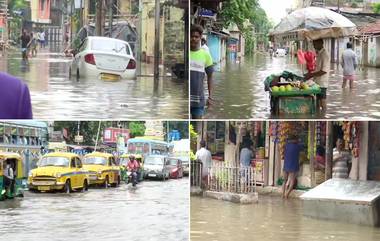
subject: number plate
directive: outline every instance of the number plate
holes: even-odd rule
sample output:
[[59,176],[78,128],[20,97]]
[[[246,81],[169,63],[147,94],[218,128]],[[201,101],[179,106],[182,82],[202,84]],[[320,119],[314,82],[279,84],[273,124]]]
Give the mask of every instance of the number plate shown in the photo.
[[118,75],[105,73],[101,73],[100,78],[103,80],[119,80],[120,78],[120,76]]
[[39,185],[38,190],[42,191],[46,191],[50,190],[50,187],[48,186],[40,186]]
[[156,177],[158,175],[154,174],[148,174],[149,177]]

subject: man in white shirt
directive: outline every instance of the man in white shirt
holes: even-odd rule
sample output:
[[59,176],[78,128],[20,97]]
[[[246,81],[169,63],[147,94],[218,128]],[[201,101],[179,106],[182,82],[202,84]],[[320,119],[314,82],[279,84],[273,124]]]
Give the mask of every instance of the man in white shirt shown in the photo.
[[330,57],[323,45],[323,39],[313,40],[314,49],[317,51],[317,64],[316,71],[305,75],[305,80],[307,80],[313,78],[316,83],[321,87],[321,94],[318,95],[318,102],[319,106],[322,110],[326,110],[326,104],[327,90],[329,78],[330,66]]
[[212,160],[211,153],[210,151],[206,149],[206,142],[203,140],[202,139],[200,143],[201,147],[196,153],[196,159],[202,162],[202,178],[205,183],[207,180],[208,174],[208,170],[211,166]]
[[351,90],[353,86],[353,82],[355,79],[355,71],[358,65],[357,57],[355,52],[352,49],[352,45],[349,41],[347,44],[347,49],[343,52],[342,56],[342,60],[341,64],[343,68],[343,81],[342,88],[345,88],[347,80],[348,82],[349,80],[349,87]]

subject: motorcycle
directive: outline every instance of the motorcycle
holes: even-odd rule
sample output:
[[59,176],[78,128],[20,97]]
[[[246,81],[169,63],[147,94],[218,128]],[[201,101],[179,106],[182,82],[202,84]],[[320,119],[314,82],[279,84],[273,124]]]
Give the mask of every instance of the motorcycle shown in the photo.
[[[137,177],[137,173],[135,172],[127,171],[127,175],[128,179],[127,184],[132,183],[133,188],[134,187],[136,186],[138,182]],[[135,175],[132,174],[135,173]]]

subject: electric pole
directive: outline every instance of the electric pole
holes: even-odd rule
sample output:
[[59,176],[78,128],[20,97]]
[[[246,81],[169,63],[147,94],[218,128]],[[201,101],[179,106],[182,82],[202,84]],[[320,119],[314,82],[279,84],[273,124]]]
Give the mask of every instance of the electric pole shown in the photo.
[[157,85],[159,79],[159,75],[160,47],[160,0],[155,0],[155,33],[154,52],[154,81]]
[[109,0],[109,37],[112,38],[112,32],[113,16],[113,0]]

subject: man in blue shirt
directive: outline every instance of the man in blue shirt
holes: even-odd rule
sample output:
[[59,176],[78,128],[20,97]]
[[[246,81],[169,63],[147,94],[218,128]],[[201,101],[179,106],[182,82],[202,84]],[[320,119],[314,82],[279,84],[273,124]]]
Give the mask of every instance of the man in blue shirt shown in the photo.
[[283,191],[282,194],[283,198],[288,198],[290,193],[293,189],[295,185],[297,174],[299,170],[299,157],[300,153],[303,148],[303,145],[299,144],[298,141],[298,137],[294,135],[288,139],[288,141],[285,146],[284,161],[284,169],[283,167],[284,175]]

